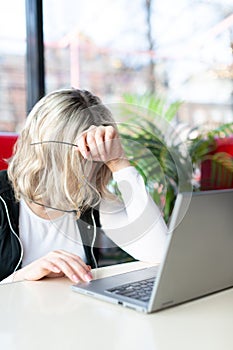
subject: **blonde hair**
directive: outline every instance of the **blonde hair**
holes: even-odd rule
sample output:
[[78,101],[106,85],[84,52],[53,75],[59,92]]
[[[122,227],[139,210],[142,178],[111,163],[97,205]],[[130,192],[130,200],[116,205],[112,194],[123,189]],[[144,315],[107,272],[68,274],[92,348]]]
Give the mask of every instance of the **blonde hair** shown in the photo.
[[[66,89],[52,92],[41,99],[34,107],[30,113],[26,121],[25,126],[20,135],[16,144],[13,156],[9,163],[8,172],[9,179],[12,183],[17,201],[22,197],[37,202],[42,202],[44,205],[56,207],[62,210],[69,208],[76,211],[98,204],[101,197],[110,195],[107,186],[112,174],[105,164],[96,169],[94,186],[85,172],[87,168],[87,163],[78,152],[76,147],[64,144],[61,142],[66,142],[75,144],[79,135],[80,135],[92,125],[113,125],[115,128],[115,123],[110,112],[102,103],[100,99],[89,92],[84,90],[72,89]],[[61,143],[53,143],[44,141],[56,141]]]

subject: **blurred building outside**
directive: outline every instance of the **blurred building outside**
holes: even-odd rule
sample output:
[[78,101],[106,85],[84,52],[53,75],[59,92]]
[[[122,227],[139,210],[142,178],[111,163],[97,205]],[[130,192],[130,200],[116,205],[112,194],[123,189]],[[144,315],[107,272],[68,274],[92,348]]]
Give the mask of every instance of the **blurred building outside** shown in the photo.
[[[50,40],[45,36],[45,50],[46,88],[47,92],[58,89],[72,86],[90,90],[101,97],[105,103],[120,102],[124,93],[141,94],[146,93],[148,89],[148,71],[151,58],[155,63],[154,72],[156,84],[156,94],[167,97],[170,101],[179,100],[183,101],[176,118],[177,123],[186,123],[191,126],[203,124],[214,127],[222,123],[233,121],[233,76],[232,43],[229,36],[233,29],[233,14],[229,14],[218,21],[207,30],[196,36],[191,37],[189,44],[182,47],[182,42],[177,47],[175,42],[166,49],[166,45],[151,50],[144,48],[127,49],[126,47],[113,47],[96,42],[92,37],[76,27],[61,36],[56,40]],[[0,131],[19,131],[26,117],[26,98],[25,53],[26,47],[24,39],[15,39],[22,48],[20,52],[7,52],[3,45],[9,38],[0,36]],[[213,56],[209,58],[210,52],[205,48],[216,40],[216,46],[223,47],[228,53],[228,59],[222,63]],[[194,56],[190,55],[190,51],[194,51]],[[198,64],[202,64],[202,68],[197,68]],[[184,73],[191,70],[193,73]],[[201,56],[203,61],[199,62]],[[48,2],[44,2],[47,7]],[[173,50],[168,48],[173,46]]]

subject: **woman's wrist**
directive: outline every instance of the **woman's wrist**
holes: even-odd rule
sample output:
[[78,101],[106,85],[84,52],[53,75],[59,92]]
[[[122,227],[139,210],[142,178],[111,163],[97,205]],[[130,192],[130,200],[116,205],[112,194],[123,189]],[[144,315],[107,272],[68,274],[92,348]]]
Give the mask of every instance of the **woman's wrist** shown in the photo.
[[109,168],[112,173],[120,170],[127,167],[131,166],[130,162],[127,160],[129,159],[119,158],[117,159],[116,159],[106,162],[106,166]]
[[24,271],[24,269],[20,269],[18,270],[12,274],[12,277],[13,281],[21,281],[25,280]]

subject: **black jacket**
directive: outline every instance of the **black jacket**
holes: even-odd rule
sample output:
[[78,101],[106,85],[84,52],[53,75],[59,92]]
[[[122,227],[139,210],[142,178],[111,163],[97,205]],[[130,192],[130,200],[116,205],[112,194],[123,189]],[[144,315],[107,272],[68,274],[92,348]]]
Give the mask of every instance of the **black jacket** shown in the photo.
[[[15,235],[19,236],[19,204],[15,199],[14,192],[10,182],[8,181],[7,171],[0,171],[0,281],[13,273],[19,261],[21,254],[21,249],[19,241]],[[91,209],[89,209],[83,213],[77,222],[82,240],[86,256],[87,264],[91,265],[91,267],[95,267],[94,259],[91,250],[91,245],[93,238],[94,231],[93,222],[91,215]],[[101,232],[99,218],[99,212],[94,209],[94,216],[97,229],[97,239]],[[93,251],[96,260],[98,260],[98,255],[99,249],[94,247]],[[19,264],[18,269],[22,266]],[[10,224],[12,225],[12,229],[10,228]],[[11,231],[14,230],[15,234]]]

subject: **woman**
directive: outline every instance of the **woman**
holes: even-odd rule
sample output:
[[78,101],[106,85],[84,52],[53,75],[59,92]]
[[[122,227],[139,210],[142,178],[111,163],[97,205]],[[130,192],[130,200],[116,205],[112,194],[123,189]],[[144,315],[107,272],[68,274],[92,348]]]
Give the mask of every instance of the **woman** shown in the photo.
[[[101,103],[100,99],[89,92],[75,89],[67,89],[53,92],[44,97],[34,106],[18,139],[13,156],[9,163],[8,171],[0,171],[0,278],[3,282],[23,280],[38,280],[44,277],[67,276],[72,282],[89,281],[93,278],[90,268],[97,267],[98,248],[103,242],[103,231],[113,241],[136,259],[157,261],[161,258],[166,238],[166,227],[157,207],[147,193],[142,179],[126,158],[118,135],[116,125],[109,110]],[[107,186],[112,175],[117,183],[122,197],[121,201],[109,192]]]

